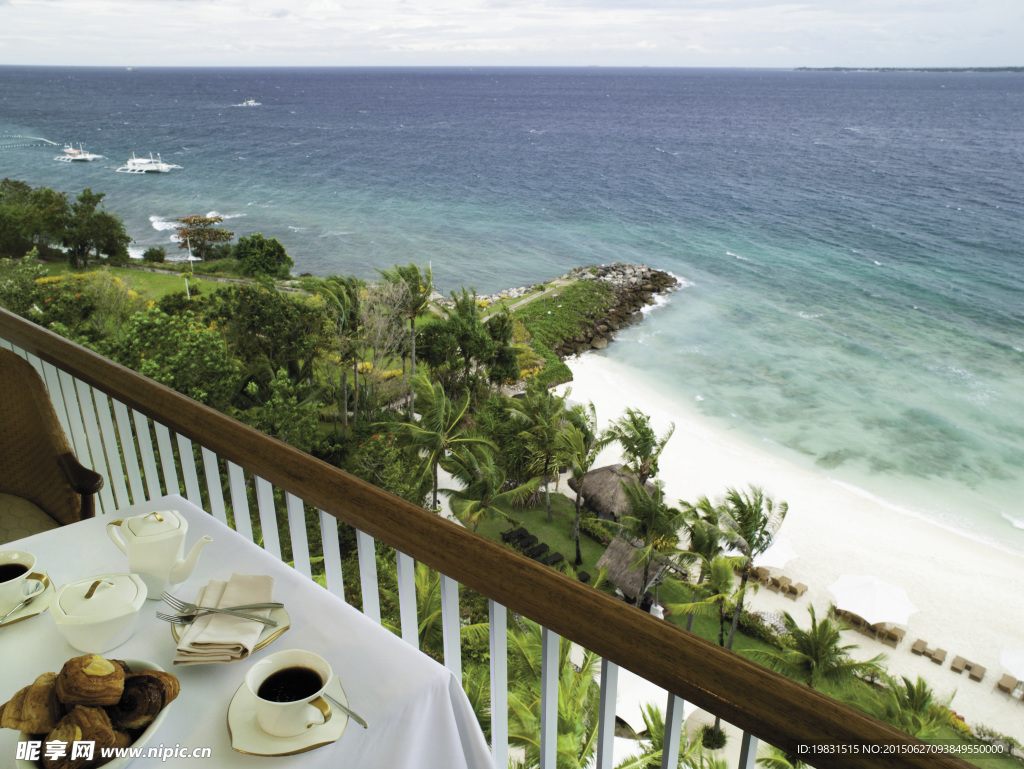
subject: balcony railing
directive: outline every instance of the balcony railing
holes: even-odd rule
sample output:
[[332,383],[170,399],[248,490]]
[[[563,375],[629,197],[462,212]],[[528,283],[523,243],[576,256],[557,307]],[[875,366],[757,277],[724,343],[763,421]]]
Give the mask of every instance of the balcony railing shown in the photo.
[[[602,657],[597,769],[611,769],[618,665],[667,690],[664,766],[674,766],[682,728],[683,701],[690,701],[743,731],[740,769],[753,768],[759,739],[795,755],[802,744],[904,746],[904,751],[815,757],[815,766],[964,768],[971,765],[956,756],[912,753],[924,744],[871,717],[626,604],[379,489],[1,309],[0,344],[26,357],[39,370],[80,460],[108,478],[97,504],[98,515],[169,493],[179,493],[252,540],[254,514],[266,549],[281,558],[282,535],[289,540],[295,569],[312,577],[305,507],[317,508],[327,588],[344,599],[345,587],[337,536],[339,520],[356,529],[363,612],[380,622],[375,539],[396,549],[402,637],[418,646],[414,563],[420,561],[441,574],[444,662],[461,679],[458,591],[459,583],[489,598],[492,750],[496,767],[508,766],[506,635],[508,609],[543,626],[541,769],[556,768],[558,636],[562,636]],[[256,511],[251,511],[246,486],[255,487]],[[278,517],[277,499],[283,499],[283,516]],[[227,500],[220,478],[228,476]]]

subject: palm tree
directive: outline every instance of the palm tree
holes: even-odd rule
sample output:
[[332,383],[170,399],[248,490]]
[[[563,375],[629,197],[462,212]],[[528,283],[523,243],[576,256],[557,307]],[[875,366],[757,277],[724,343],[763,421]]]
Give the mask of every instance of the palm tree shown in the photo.
[[596,435],[596,410],[591,402],[587,407],[579,405],[569,410],[566,415],[569,423],[558,437],[560,454],[568,460],[570,472],[577,485],[572,536],[575,543],[575,566],[581,565],[582,561],[579,537],[579,529],[581,514],[582,490],[583,479],[593,466],[599,453],[607,443]]
[[867,710],[880,719],[920,739],[928,739],[935,736],[945,721],[949,703],[936,700],[933,692],[920,675],[915,682],[904,676],[900,681],[885,675],[884,680],[886,684],[885,692],[877,702],[867,705]]
[[[441,662],[444,661],[441,586],[440,573],[431,569],[425,564],[417,562],[414,568],[417,626],[419,648],[426,654]],[[381,576],[380,591],[396,608],[399,604],[396,564],[394,559],[387,559],[377,556],[378,571]],[[487,636],[487,623],[460,625],[460,635],[468,637],[478,637],[482,633]],[[401,628],[391,621],[393,615],[383,617],[382,624],[397,635],[401,635]]]
[[839,625],[827,617],[818,622],[813,605],[809,609],[811,621],[810,629],[802,630],[789,613],[784,613],[784,624],[792,642],[790,646],[780,651],[751,651],[752,658],[772,668],[813,688],[827,684],[839,691],[846,689],[860,676],[878,674],[882,671],[880,664],[884,659],[884,655],[878,655],[868,661],[857,661],[851,658],[849,653],[857,645],[842,645]]
[[[597,746],[599,689],[595,678],[600,660],[593,652],[585,651],[577,667],[570,658],[571,642],[560,637],[557,665],[558,672],[557,735],[557,766],[561,769],[583,769],[589,765]],[[508,637],[509,663],[509,742],[525,749],[525,768],[532,769],[539,766],[540,744],[542,643],[542,628],[534,622],[524,619],[510,625]]]
[[673,615],[689,614],[712,617],[718,620],[719,628],[719,645],[725,646],[725,625],[729,610],[733,605],[742,589],[735,586],[735,568],[744,561],[742,557],[720,555],[709,561],[701,558],[702,565],[701,570],[702,580],[697,583],[681,583],[682,587],[689,592],[692,599],[690,603],[672,604],[668,607]]
[[459,520],[476,532],[482,520],[508,517],[499,507],[521,503],[535,492],[540,480],[535,479],[512,489],[505,490],[506,476],[504,469],[496,463],[494,451],[488,445],[470,445],[467,450],[458,454],[453,453],[441,462],[442,467],[465,486],[461,489],[439,489],[441,493],[452,499],[464,503],[456,514]]
[[[417,265],[411,263],[404,267],[396,265],[390,270],[378,270],[384,279],[390,283],[404,283],[406,288],[405,300],[403,304],[403,314],[410,322],[410,354],[411,366],[410,377],[416,377],[416,319],[426,308],[433,290],[432,277],[432,269],[429,265],[423,270]],[[409,414],[414,413],[415,392],[411,390],[409,394]]]
[[638,545],[634,568],[642,568],[641,586],[636,599],[639,606],[652,581],[651,566],[656,558],[665,557],[675,552],[678,533],[683,524],[683,517],[679,510],[670,507],[665,503],[663,485],[656,481],[653,495],[637,483],[622,484],[629,502],[629,514],[620,518],[619,525],[624,535]]
[[511,401],[510,415],[524,427],[520,434],[535,457],[542,481],[545,485],[545,505],[549,522],[552,522],[549,475],[552,470],[557,470],[556,458],[559,447],[559,435],[563,428],[566,412],[565,400],[569,392],[559,397],[554,395],[550,390],[533,380],[528,387],[525,396],[521,399]]
[[346,363],[351,360],[353,365],[355,388],[355,406],[352,413],[358,416],[358,362],[360,303],[360,293],[363,287],[363,282],[352,276],[339,276],[333,275],[326,278],[308,278],[303,280],[302,287],[311,291],[322,298],[327,306],[334,325],[334,335],[342,366],[339,378],[341,386],[341,407],[344,430],[348,429],[348,378],[344,368]]
[[422,459],[424,474],[429,473],[432,479],[432,508],[436,510],[438,506],[438,467],[442,460],[452,453],[461,451],[473,445],[484,445],[494,448],[486,439],[465,434],[461,427],[470,403],[469,392],[464,390],[458,402],[448,399],[441,384],[435,385],[423,374],[418,374],[411,382],[420,404],[420,418],[418,422],[397,424],[387,423],[387,427],[394,430],[397,439],[411,449],[419,453]]
[[[663,765],[662,758],[664,747],[665,726],[663,714],[657,706],[647,703],[641,712],[646,728],[637,738],[644,746],[640,754],[626,759],[616,765],[615,769],[658,769]],[[696,769],[699,765],[702,749],[699,741],[690,742],[684,733],[681,737],[679,754],[675,767],[680,768]]]
[[736,606],[726,647],[731,648],[743,607],[743,597],[754,559],[770,546],[788,511],[788,505],[784,502],[777,503],[759,487],[751,485],[749,491],[743,492],[731,488],[727,490],[720,512],[719,520],[733,544],[747,559],[742,569],[740,599]]
[[623,415],[606,429],[605,436],[606,440],[619,442],[626,460],[626,467],[637,479],[638,484],[643,487],[647,480],[658,472],[658,460],[674,430],[674,423],[670,423],[668,431],[659,439],[650,425],[650,416],[628,407]]

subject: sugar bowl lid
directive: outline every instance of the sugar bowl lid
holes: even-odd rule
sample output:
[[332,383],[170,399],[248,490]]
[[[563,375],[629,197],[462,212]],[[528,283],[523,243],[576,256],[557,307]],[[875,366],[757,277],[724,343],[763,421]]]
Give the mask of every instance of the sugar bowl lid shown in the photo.
[[147,537],[163,535],[181,529],[183,521],[178,512],[174,510],[155,511],[127,519],[124,523],[135,537]]
[[55,616],[59,615],[71,622],[92,623],[121,616],[138,611],[146,599],[147,589],[145,584],[137,574],[108,574],[86,578],[62,586],[55,597],[54,602]]

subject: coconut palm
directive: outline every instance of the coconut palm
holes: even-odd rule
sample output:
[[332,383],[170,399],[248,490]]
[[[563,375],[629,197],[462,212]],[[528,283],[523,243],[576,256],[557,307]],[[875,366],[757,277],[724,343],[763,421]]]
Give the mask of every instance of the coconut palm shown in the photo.
[[506,477],[504,469],[496,463],[494,451],[487,444],[477,444],[460,453],[453,453],[441,461],[442,467],[464,485],[462,489],[439,489],[440,493],[463,504],[455,515],[463,524],[469,526],[476,532],[481,521],[489,519],[509,517],[499,508],[508,505],[520,504],[535,492],[539,483],[538,478],[511,489],[505,489]]
[[948,710],[949,701],[941,702],[937,700],[926,682],[919,676],[915,683],[905,676],[898,680],[889,676],[884,676],[886,687],[884,693],[874,704],[869,704],[866,709],[880,719],[920,739],[928,739],[935,736],[945,721]]
[[435,385],[423,374],[418,374],[411,382],[419,402],[420,418],[417,422],[395,424],[387,423],[387,427],[393,431],[399,441],[420,455],[424,474],[429,473],[432,480],[432,508],[436,510],[438,506],[438,467],[441,461],[452,453],[458,453],[474,445],[483,445],[494,448],[486,439],[466,434],[461,427],[470,403],[469,392],[464,390],[458,401],[450,400],[440,384]]
[[[571,641],[560,637],[557,663],[558,675],[557,732],[556,761],[559,769],[583,769],[589,765],[596,749],[599,699],[599,686],[595,679],[600,659],[590,651],[585,651],[577,666],[570,657]],[[508,696],[509,716],[509,742],[525,750],[524,769],[533,769],[539,766],[540,750],[542,644],[542,628],[534,622],[524,619],[510,625],[508,637],[510,691]]]
[[867,661],[855,661],[849,654],[857,645],[843,645],[839,625],[827,617],[818,622],[813,605],[809,609],[811,624],[807,630],[802,629],[788,612],[784,614],[783,620],[792,644],[778,651],[754,651],[750,653],[755,660],[813,688],[819,688],[826,684],[839,691],[846,689],[860,676],[882,673],[881,663],[885,655],[878,655]]
[[774,746],[768,745],[763,745],[756,760],[758,765],[767,769],[802,769],[807,765],[793,756]]
[[720,507],[719,518],[720,524],[733,545],[747,558],[741,572],[741,585],[740,598],[735,609],[726,648],[731,648],[743,607],[743,596],[754,560],[770,546],[788,511],[788,505],[784,502],[776,502],[759,487],[751,485],[748,491],[740,491],[731,488],[727,490],[724,501]]
[[572,536],[575,543],[575,565],[579,566],[582,562],[579,535],[579,529],[581,514],[582,490],[583,479],[593,466],[601,449],[607,444],[596,435],[596,410],[591,402],[587,407],[579,405],[569,410],[566,415],[568,423],[558,437],[560,454],[567,460],[572,477],[577,483],[576,490],[574,518],[572,530]]
[[683,524],[682,512],[665,504],[663,484],[659,481],[654,483],[654,492],[650,493],[637,483],[622,484],[629,503],[629,513],[620,519],[619,525],[625,537],[637,545],[634,567],[642,569],[641,585],[636,598],[638,606],[643,599],[655,576],[651,572],[651,567],[655,560],[675,554],[679,530]]
[[559,437],[566,419],[566,409],[565,402],[568,392],[561,396],[556,396],[544,386],[533,380],[528,387],[524,398],[511,401],[510,415],[522,426],[521,435],[536,460],[536,467],[545,486],[545,505],[548,521],[552,521],[549,477],[552,471],[557,469],[558,464],[556,460],[560,444]]
[[650,425],[650,417],[637,410],[628,407],[624,414],[605,431],[605,437],[609,442],[616,441],[620,443],[626,462],[626,467],[637,479],[639,486],[643,487],[649,478],[658,473],[658,460],[674,430],[674,423],[670,424],[669,429],[660,439]]
[[[431,569],[423,563],[417,562],[414,568],[414,580],[416,600],[417,631],[420,650],[441,662],[444,662],[441,586],[440,573]],[[399,604],[396,564],[394,560],[377,557],[377,564],[380,577],[380,590],[385,599],[390,601],[396,608]],[[466,637],[477,637],[482,633],[487,635],[487,623],[460,625],[460,634]],[[382,624],[396,634],[401,634],[401,628],[393,623],[386,612],[382,619]],[[394,612],[391,617],[398,613]]]
[[[404,283],[406,290],[402,310],[404,317],[408,319],[410,324],[410,357],[411,365],[410,376],[416,377],[416,319],[427,307],[433,290],[432,279],[432,269],[429,265],[423,270],[417,265],[411,263],[404,267],[396,265],[390,270],[378,270],[388,283]],[[409,414],[414,413],[415,391],[409,390]]]
[[333,275],[326,278],[308,278],[303,280],[302,287],[321,297],[325,302],[334,326],[335,345],[342,363],[340,376],[341,394],[341,408],[344,430],[348,428],[348,378],[343,367],[350,361],[353,365],[355,388],[355,406],[352,413],[358,415],[358,354],[360,331],[360,293],[364,284],[353,276],[339,276]]
[[698,583],[681,583],[681,587],[689,593],[691,599],[690,603],[672,604],[667,606],[673,615],[690,614],[715,618],[719,625],[719,645],[725,646],[725,627],[728,614],[738,597],[740,588],[736,587],[735,570],[743,561],[742,557],[720,555],[709,561],[701,557],[701,572],[704,578]]
[[[637,738],[642,744],[643,749],[640,754],[626,759],[616,765],[615,769],[660,769],[663,765],[662,758],[664,747],[665,726],[663,714],[657,706],[647,703],[641,712],[646,728]],[[681,736],[679,754],[675,767],[680,768],[695,769],[700,765],[701,746],[699,741],[689,742],[684,732]]]

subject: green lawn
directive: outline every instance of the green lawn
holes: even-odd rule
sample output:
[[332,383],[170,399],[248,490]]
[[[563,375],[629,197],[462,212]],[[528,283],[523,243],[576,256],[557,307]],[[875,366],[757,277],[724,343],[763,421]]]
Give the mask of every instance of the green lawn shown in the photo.
[[[574,502],[563,494],[551,491],[552,523],[548,522],[543,497],[538,505],[533,508],[506,508],[505,512],[538,537],[539,542],[548,544],[550,552],[561,552],[566,560],[572,562],[575,557],[575,545],[571,536],[571,531],[574,514]],[[578,570],[587,571],[593,577],[597,575],[596,563],[605,548],[585,535],[581,535],[580,540],[583,562]],[[507,520],[489,520],[480,524],[478,532],[482,535],[500,542],[500,533],[513,527]]]
[[[156,273],[113,266],[106,265],[91,267],[81,273],[101,269],[109,269],[111,273],[119,277],[138,292],[153,299],[157,299],[173,291],[185,292],[185,282],[183,274],[171,273]],[[71,270],[66,263],[51,262],[43,264],[49,276],[80,272]],[[227,284],[210,281],[197,276],[191,280],[199,282],[201,292],[210,293]]]

